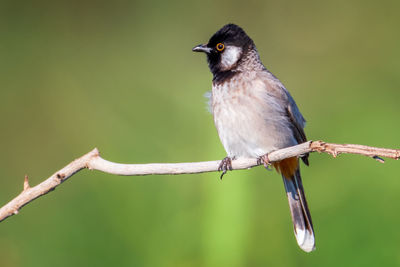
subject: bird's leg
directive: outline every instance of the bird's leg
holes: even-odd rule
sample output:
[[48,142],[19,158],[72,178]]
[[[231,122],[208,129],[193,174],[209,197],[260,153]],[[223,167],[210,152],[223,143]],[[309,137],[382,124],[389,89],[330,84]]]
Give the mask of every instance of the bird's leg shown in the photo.
[[264,167],[268,170],[270,171],[272,170],[270,166],[271,166],[270,159],[269,161],[268,153],[264,155],[259,157],[257,160],[258,165],[259,164],[263,163]]
[[218,169],[218,171],[223,171],[220,177],[221,181],[223,177],[227,172],[228,170],[232,170],[232,158],[231,158],[227,156],[220,162]]

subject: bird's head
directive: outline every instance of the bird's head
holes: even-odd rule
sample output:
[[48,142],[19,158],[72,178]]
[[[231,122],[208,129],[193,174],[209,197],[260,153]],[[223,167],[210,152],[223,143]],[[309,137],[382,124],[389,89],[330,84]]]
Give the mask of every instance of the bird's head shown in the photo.
[[202,44],[193,48],[192,51],[197,52],[203,52],[207,54],[208,63],[211,71],[215,77],[219,74],[235,72],[240,64],[242,59],[247,53],[256,48],[250,37],[246,34],[242,28],[234,24],[227,24],[215,33],[210,39],[207,44]]

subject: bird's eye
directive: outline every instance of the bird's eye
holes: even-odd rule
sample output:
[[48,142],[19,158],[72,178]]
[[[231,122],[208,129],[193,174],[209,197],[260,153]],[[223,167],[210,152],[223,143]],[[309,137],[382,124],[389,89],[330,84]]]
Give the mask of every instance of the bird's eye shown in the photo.
[[216,46],[217,51],[221,52],[222,51],[223,51],[225,47],[224,44],[220,43],[219,42]]

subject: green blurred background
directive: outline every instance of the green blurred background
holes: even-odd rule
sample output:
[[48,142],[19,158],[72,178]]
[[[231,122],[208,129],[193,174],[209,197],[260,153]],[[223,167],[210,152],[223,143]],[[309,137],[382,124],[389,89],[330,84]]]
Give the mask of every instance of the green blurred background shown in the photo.
[[[134,163],[198,161],[221,159],[225,156],[210,115],[206,110],[204,94],[211,86],[211,78],[204,55],[193,53],[190,48],[205,41],[225,23],[233,22],[242,26],[255,41],[264,63],[288,87],[308,121],[306,132],[309,138],[342,143],[355,143],[386,147],[399,147],[400,27],[399,1],[201,1],[0,1],[0,8],[0,149],[0,205],[4,204],[21,192],[24,174],[28,174],[32,185],[37,184],[74,159],[98,146],[104,158],[117,162]],[[268,266],[400,266],[400,199],[399,162],[388,160],[384,165],[362,156],[344,155],[334,159],[326,155],[311,154],[311,167],[303,169],[303,178],[316,232],[317,250],[310,254],[302,252],[295,242],[287,203],[281,179],[277,174],[260,168],[229,173],[221,182],[217,173],[170,176],[121,177],[90,171],[81,171],[54,191],[23,208],[19,214],[0,223],[0,266]]]

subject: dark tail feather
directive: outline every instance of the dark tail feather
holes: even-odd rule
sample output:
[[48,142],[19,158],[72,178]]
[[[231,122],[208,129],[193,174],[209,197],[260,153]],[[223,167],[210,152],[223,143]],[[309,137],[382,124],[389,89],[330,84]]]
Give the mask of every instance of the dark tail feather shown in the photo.
[[297,169],[295,173],[292,177],[288,178],[282,175],[288,199],[293,223],[294,227],[294,231],[297,241],[297,242],[301,249],[307,252],[312,252],[315,248],[315,240],[313,227],[310,213],[307,204],[302,183],[299,169]]

